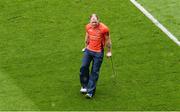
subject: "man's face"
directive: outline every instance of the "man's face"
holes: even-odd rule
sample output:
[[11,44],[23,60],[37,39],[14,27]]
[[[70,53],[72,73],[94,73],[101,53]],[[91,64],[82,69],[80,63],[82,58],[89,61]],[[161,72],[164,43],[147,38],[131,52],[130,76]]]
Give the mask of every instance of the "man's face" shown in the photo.
[[93,28],[94,26],[94,28],[98,26],[99,22],[97,18],[96,17],[92,17],[90,20],[90,24],[91,24]]

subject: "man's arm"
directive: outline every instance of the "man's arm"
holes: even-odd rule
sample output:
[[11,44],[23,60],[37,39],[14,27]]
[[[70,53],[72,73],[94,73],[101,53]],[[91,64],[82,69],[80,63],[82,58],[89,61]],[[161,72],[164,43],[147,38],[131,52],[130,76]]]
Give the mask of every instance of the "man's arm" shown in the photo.
[[107,57],[111,57],[112,53],[111,52],[112,42],[111,44],[110,34],[108,32],[105,37],[106,39],[107,54],[106,53]]
[[88,33],[86,31],[85,38],[85,46],[82,50],[82,52],[84,52],[88,44]]
[[88,43],[88,33],[86,31],[85,38],[85,49],[87,47]]

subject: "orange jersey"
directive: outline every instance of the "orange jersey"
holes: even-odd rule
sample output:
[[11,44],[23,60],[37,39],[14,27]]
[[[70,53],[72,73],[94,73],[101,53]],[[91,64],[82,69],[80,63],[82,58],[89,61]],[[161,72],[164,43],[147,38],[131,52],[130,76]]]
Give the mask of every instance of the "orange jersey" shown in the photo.
[[107,26],[102,23],[98,23],[100,24],[95,28],[91,27],[91,25],[89,24],[86,25],[86,31],[88,34],[88,42],[87,49],[95,52],[101,52],[105,45],[105,40],[106,42],[105,35],[109,34],[109,30]]

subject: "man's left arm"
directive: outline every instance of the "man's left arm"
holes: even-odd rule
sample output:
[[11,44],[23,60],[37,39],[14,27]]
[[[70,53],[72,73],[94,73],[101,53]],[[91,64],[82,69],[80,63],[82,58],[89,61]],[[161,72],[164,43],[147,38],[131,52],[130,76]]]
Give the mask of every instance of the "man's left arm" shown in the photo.
[[112,55],[111,51],[112,47],[112,45],[109,32],[108,33],[107,32],[105,36],[106,40],[106,44],[107,50],[106,56],[108,57],[111,57]]

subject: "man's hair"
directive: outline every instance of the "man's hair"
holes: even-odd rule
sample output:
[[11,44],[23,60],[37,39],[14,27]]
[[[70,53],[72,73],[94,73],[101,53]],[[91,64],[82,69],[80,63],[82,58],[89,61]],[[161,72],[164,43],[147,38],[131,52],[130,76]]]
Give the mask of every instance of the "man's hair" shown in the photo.
[[91,15],[90,15],[89,19],[93,18],[91,17],[96,17],[98,21],[99,19],[99,17],[94,13]]

